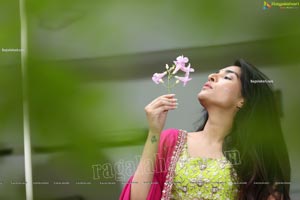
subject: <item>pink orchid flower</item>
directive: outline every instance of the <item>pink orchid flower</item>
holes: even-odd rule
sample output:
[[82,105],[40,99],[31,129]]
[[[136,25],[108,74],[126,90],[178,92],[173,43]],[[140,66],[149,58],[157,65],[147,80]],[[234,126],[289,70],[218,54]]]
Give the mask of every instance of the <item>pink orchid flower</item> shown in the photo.
[[189,67],[192,67],[191,66],[189,63],[188,67],[185,67],[185,71],[186,73],[184,77],[181,77],[175,76],[175,78],[182,82],[183,82],[183,86],[184,86],[186,85],[188,81],[192,80],[192,78],[189,78],[189,73],[194,71],[194,69]]
[[185,86],[186,85],[188,81],[192,80],[192,78],[187,77],[189,76],[181,77],[175,76],[175,78],[182,82],[183,82],[183,86]]
[[159,84],[159,83],[164,81],[162,79],[167,73],[168,72],[164,72],[162,73],[157,73],[153,74],[152,80],[157,84]]
[[194,70],[195,69],[191,68],[190,63],[187,67],[183,67],[181,70],[187,73],[192,72],[194,72]]
[[176,67],[173,72],[174,75],[176,73],[180,70],[184,70],[185,67],[186,69],[185,64],[188,63],[189,60],[186,56],[185,58],[182,54],[182,56],[178,56],[176,59],[176,61],[173,61],[176,66]]

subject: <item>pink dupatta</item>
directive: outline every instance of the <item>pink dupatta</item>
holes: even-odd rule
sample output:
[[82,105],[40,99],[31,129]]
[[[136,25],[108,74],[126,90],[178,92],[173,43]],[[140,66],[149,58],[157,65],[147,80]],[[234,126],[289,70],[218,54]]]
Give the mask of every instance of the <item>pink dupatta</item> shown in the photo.
[[[155,166],[153,180],[146,200],[166,200],[170,198],[175,167],[181,151],[182,151],[183,145],[185,141],[186,136],[186,132],[181,130],[173,129],[168,129],[163,131],[160,137],[160,141],[156,158],[156,162]],[[121,193],[119,200],[130,200],[131,184],[133,177],[132,175],[124,187]]]

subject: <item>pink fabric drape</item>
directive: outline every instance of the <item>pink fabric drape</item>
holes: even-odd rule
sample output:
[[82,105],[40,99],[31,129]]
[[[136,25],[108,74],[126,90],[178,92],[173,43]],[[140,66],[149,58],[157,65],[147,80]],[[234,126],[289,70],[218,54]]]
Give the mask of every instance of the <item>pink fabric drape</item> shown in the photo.
[[[166,177],[168,169],[170,165],[171,157],[175,147],[178,136],[179,130],[175,129],[167,129],[162,132],[160,137],[160,141],[157,154],[156,157],[156,162],[154,172],[153,180],[147,198],[147,200],[159,200],[161,199],[163,187],[166,180]],[[131,184],[133,177],[133,175],[127,182],[122,191],[119,200],[130,200]]]

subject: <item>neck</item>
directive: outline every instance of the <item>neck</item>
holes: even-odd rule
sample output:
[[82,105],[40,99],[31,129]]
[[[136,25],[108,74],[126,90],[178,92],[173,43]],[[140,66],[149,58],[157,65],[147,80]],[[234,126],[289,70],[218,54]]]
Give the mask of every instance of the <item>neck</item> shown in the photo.
[[224,109],[216,108],[209,108],[208,110],[207,108],[208,114],[208,119],[202,132],[203,136],[206,138],[209,143],[217,143],[222,144],[224,140],[224,139],[229,132],[231,130],[235,113],[233,110]]

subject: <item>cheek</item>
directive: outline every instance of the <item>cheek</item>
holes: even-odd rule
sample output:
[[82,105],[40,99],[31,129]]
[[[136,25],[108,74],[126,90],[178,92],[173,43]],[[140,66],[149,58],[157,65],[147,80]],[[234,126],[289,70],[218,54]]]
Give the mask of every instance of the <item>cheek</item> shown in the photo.
[[219,89],[221,90],[217,92],[219,93],[218,97],[223,96],[223,98],[228,100],[229,101],[234,101],[240,97],[240,92],[239,87],[225,86]]
[[236,96],[235,95],[236,91],[232,88],[228,87],[225,87],[221,88],[221,89],[220,93],[224,95]]
[[240,96],[240,94],[239,87],[235,85],[224,85],[221,87],[216,88],[215,94],[215,98],[219,103],[224,105],[231,106],[236,104],[237,100]]

